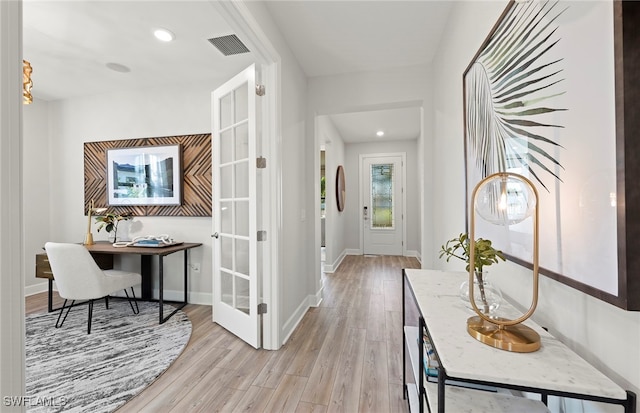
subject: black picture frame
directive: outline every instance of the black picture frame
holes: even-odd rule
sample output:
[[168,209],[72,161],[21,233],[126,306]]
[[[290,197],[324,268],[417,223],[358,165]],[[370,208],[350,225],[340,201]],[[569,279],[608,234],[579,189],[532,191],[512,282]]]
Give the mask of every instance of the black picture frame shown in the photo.
[[[611,293],[594,287],[562,274],[540,267],[540,273],[589,295],[625,310],[640,311],[640,245],[637,241],[640,237],[640,166],[640,139],[636,138],[640,130],[640,48],[640,2],[612,1],[614,23],[613,21],[615,92],[615,158],[616,202],[615,206],[617,250],[617,293]],[[469,169],[468,148],[466,76],[469,70],[492,37],[516,2],[511,0],[463,74],[464,132],[465,169]],[[469,194],[475,184],[467,180],[468,175],[465,171],[466,226],[468,232],[469,222]],[[533,264],[513,255],[507,254],[508,260],[531,269]],[[584,256],[584,260],[599,259],[593,256]]]

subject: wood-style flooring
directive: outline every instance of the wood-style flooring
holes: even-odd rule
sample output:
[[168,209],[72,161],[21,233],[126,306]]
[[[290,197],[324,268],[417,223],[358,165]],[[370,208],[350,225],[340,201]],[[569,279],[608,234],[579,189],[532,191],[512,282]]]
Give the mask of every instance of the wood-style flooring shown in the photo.
[[[184,351],[166,372],[140,394],[121,407],[118,412],[294,412],[407,412],[407,402],[403,400],[402,379],[402,294],[401,268],[419,268],[418,260],[412,258],[385,256],[369,257],[348,255],[335,273],[324,275],[323,301],[319,307],[310,309],[285,345],[278,351],[255,350],[211,321],[211,306],[189,305],[184,308],[193,325],[192,337]],[[26,298],[27,313],[46,312],[46,292]],[[55,307],[62,302],[56,295]]]

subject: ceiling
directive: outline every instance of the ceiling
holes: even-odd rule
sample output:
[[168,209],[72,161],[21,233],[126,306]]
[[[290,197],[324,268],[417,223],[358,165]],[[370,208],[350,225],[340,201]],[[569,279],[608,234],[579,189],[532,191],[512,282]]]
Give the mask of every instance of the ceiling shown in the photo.
[[441,37],[452,2],[446,1],[421,0],[403,1],[396,0],[386,1],[361,1],[348,0],[344,1],[267,1],[265,4],[306,74],[311,77],[366,71],[380,70],[415,65],[426,65],[430,63]]
[[[214,79],[227,80],[253,62],[251,53],[225,57],[206,39],[234,33],[208,1],[163,1],[23,0],[23,56],[33,67],[33,96],[40,99],[52,100],[117,91],[202,81]],[[167,28],[177,36],[173,42],[165,43],[159,41],[152,35],[155,28]],[[108,62],[128,67],[130,71],[125,73],[112,70],[107,67]]]
[[[23,54],[33,67],[33,94],[36,99],[52,100],[124,90],[215,80],[219,83],[229,78],[253,62],[251,53],[229,56],[222,55],[207,39],[234,33],[209,1],[169,1],[23,0]],[[444,1],[325,1],[298,0],[294,1],[265,1],[266,6],[307,76],[323,76],[364,71],[374,71],[413,65],[426,65],[430,63],[444,27],[451,3]],[[362,142],[372,129],[388,131],[383,140],[401,136],[405,139],[415,139],[419,133],[419,112],[417,108],[333,115],[331,118],[346,142]],[[152,31],[160,27],[171,30],[177,37],[172,43],[161,43],[153,37]],[[113,63],[127,67],[129,72],[114,71],[106,66]]]
[[[404,140],[415,140],[420,134],[420,109],[417,107],[379,110],[375,110],[363,112],[344,113],[329,116],[345,143],[361,143],[381,141]],[[375,136],[378,131],[384,132],[384,137]]]

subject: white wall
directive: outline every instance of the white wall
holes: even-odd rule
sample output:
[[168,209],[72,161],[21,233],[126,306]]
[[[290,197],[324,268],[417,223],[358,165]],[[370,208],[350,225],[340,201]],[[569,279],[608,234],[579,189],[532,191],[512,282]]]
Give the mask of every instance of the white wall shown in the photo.
[[281,339],[286,340],[311,304],[317,304],[314,273],[309,270],[308,258],[312,247],[309,224],[314,222],[311,218],[314,205],[308,200],[312,193],[308,186],[308,178],[313,175],[306,158],[308,148],[305,137],[307,132],[305,119],[307,92],[307,79],[263,3],[249,0],[245,4],[280,56],[280,76],[281,92],[279,99],[281,106],[281,114],[280,123],[282,128],[280,157],[282,172],[282,189],[281,234],[282,244],[280,248],[282,263],[279,282]]
[[[431,147],[427,142],[431,141],[431,127],[425,127],[431,123],[431,69],[426,66],[412,66],[376,72],[364,72],[330,76],[309,78],[307,119],[312,120],[315,116],[401,107],[420,107],[424,109],[423,136],[419,137],[416,148],[421,150],[417,153],[417,165],[431,165]],[[419,215],[417,222],[422,223],[418,246],[424,265],[430,266],[431,260],[432,239],[423,235],[432,231],[431,212],[431,173],[427,169],[424,174],[418,176],[418,199],[423,202],[417,204],[423,206],[425,219]],[[313,150],[308,152],[308,161],[312,162]],[[313,131],[308,129],[307,136],[312,136]],[[347,172],[347,180],[354,174]],[[351,207],[351,202],[347,200],[347,208]],[[349,243],[346,248],[352,248]]]
[[[83,209],[84,193],[84,167],[83,142],[203,133],[209,133],[211,129],[211,92],[226,79],[215,79],[206,84],[202,83],[113,93],[50,102],[50,123],[49,158],[45,165],[50,165],[48,179],[42,179],[39,190],[50,192],[49,215],[50,222],[49,241],[82,242],[86,231],[86,217]],[[202,247],[190,250],[190,261],[201,265],[201,272],[189,271],[189,302],[211,304],[212,275],[211,238],[212,222],[211,217],[136,217],[129,224],[129,236],[167,233],[177,240],[203,243]],[[173,298],[171,291],[180,291],[182,287],[182,253],[165,257],[165,281],[166,297]],[[139,259],[135,257],[122,257],[123,268],[139,268]],[[103,232],[98,233],[93,225],[94,240],[105,240],[107,235]],[[154,281],[154,289],[157,288],[157,275]]]
[[[318,116],[317,132],[320,138],[320,144],[325,146],[325,162],[326,190],[325,205],[326,217],[325,221],[326,257],[326,270],[330,272],[335,270],[344,256],[346,247],[344,233],[344,228],[348,221],[346,211],[337,211],[336,184],[337,169],[339,165],[345,166],[345,145],[340,134],[331,120],[328,116]],[[346,205],[358,201],[351,189],[347,186]]]
[[29,295],[47,288],[47,280],[35,278],[35,254],[42,253],[44,244],[49,241],[50,233],[50,220],[49,216],[50,194],[48,172],[50,168],[49,161],[49,103],[35,98],[32,104],[24,106],[23,111],[23,212],[24,216],[23,229],[23,249],[24,259],[23,266],[25,285],[25,294]]
[[417,140],[405,140],[405,141],[354,143],[346,145],[346,163],[345,172],[347,180],[347,189],[350,199],[345,209],[347,217],[346,224],[343,228],[346,248],[350,249],[363,250],[361,243],[361,217],[359,201],[360,181],[362,173],[359,163],[359,155],[386,153],[406,153],[406,183],[405,192],[406,200],[405,204],[406,210],[406,248],[408,255],[415,256],[420,250],[420,229],[419,180],[417,160]]
[[[462,74],[482,42],[506,6],[507,1],[457,2],[451,12],[447,26],[447,35],[443,37],[437,54],[434,59],[433,76],[434,94],[433,155],[434,198],[440,201],[434,205],[433,245],[438,245],[465,229],[462,88]],[[640,312],[624,311],[543,276],[540,285],[540,301],[533,318],[580,355],[626,389],[640,394]],[[523,267],[508,262],[491,268],[492,276],[504,293],[528,308],[531,272]],[[587,403],[568,401],[565,412],[602,411]],[[437,260],[437,250],[433,249],[434,267],[463,270],[459,263],[446,264],[443,260]],[[585,255],[584,260],[593,259]]]

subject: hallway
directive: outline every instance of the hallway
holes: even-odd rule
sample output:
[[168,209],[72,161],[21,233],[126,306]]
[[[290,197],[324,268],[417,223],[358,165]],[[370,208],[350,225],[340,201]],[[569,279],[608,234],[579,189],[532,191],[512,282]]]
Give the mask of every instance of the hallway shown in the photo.
[[402,297],[401,268],[419,268],[419,262],[414,258],[395,256],[347,256],[335,273],[326,275],[324,279],[324,299],[320,307],[311,310],[307,316],[316,316],[323,324],[328,324],[328,331],[304,393],[314,395],[312,402],[328,406],[326,411],[404,412],[408,410],[402,392]]
[[[185,309],[194,327],[189,344],[173,365],[150,386],[118,410],[118,412],[213,412],[217,411],[252,412],[407,412],[407,406],[402,397],[402,337],[401,268],[420,268],[416,258],[389,256],[347,256],[337,271],[324,276],[324,299],[319,307],[310,309],[285,345],[278,351],[255,350],[216,324],[211,323],[210,306],[188,305]],[[46,292],[27,298],[27,313],[46,311]]]

